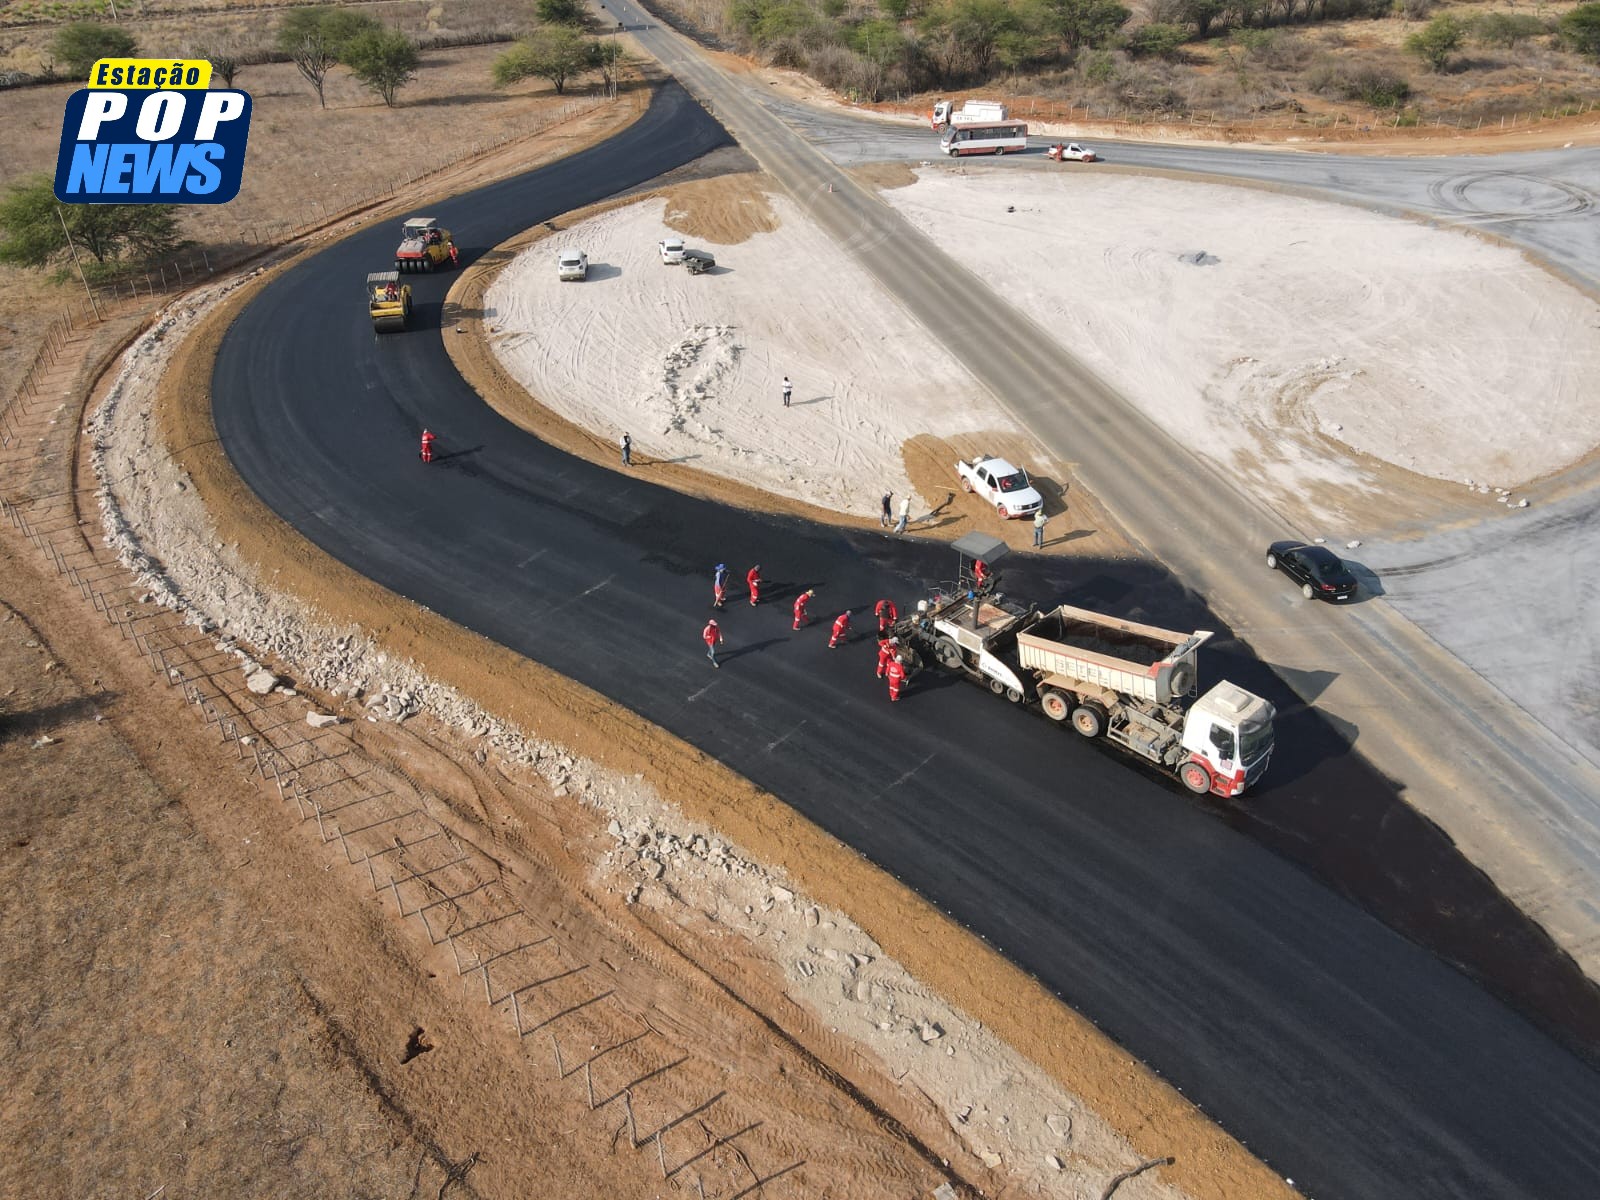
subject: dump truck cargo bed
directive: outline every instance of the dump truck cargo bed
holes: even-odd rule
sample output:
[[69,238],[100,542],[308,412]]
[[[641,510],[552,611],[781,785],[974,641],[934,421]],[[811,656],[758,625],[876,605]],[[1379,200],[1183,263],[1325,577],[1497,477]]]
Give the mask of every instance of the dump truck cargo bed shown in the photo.
[[1044,613],[1016,640],[1023,667],[1078,684],[1164,705],[1191,691],[1196,677],[1194,660],[1197,649],[1213,635],[1205,631],[1186,633],[1115,618],[1065,604]]

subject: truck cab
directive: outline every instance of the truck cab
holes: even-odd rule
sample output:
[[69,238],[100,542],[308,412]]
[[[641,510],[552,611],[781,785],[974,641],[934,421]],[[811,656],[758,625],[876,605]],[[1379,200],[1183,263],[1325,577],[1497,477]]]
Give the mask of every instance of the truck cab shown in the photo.
[[1231,683],[1220,683],[1194,702],[1186,714],[1181,744],[1191,757],[1177,770],[1180,780],[1193,791],[1228,796],[1240,794],[1261,777],[1267,769],[1274,746],[1273,724],[1275,709],[1271,703]]

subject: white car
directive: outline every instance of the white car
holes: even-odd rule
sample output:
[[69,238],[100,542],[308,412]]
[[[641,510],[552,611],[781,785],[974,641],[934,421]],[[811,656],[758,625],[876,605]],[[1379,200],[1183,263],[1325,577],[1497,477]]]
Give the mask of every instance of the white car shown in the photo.
[[1030,517],[1042,508],[1042,496],[1032,486],[1025,471],[998,457],[978,456],[970,463],[959,459],[956,466],[964,490],[977,495],[994,506],[997,515],[1004,519]]
[[679,265],[683,262],[685,247],[684,240],[680,237],[670,237],[659,242],[658,246],[662,263],[666,265]]
[[560,251],[557,256],[559,278],[563,281],[586,281],[588,266],[586,254],[578,250],[569,249]]

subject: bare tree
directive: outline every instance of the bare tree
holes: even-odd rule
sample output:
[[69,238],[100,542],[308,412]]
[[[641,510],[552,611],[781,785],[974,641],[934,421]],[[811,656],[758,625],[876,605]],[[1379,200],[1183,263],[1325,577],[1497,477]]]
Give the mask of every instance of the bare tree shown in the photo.
[[337,63],[337,57],[320,33],[309,33],[290,51],[292,60],[303,77],[312,85],[318,96],[320,107],[326,108],[324,89],[326,75]]

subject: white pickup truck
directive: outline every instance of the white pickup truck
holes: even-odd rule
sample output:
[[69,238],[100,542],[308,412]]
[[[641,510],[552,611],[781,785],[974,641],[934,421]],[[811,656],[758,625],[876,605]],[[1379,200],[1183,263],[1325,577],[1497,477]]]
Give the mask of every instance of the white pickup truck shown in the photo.
[[684,240],[680,237],[669,237],[658,242],[658,247],[662,263],[666,265],[679,265],[683,263],[685,250]]
[[1033,516],[1042,506],[1042,496],[1030,483],[1026,472],[1001,458],[979,455],[971,463],[959,459],[956,466],[964,491],[975,494],[994,506],[997,515],[1004,519]]
[[1057,143],[1051,146],[1047,152],[1047,157],[1055,161],[1063,161],[1094,162],[1098,160],[1096,152],[1089,148],[1074,142],[1067,143]]

